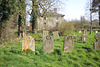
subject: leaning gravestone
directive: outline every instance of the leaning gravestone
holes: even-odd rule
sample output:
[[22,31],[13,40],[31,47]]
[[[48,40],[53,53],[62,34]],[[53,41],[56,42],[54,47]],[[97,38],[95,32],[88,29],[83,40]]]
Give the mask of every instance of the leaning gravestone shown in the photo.
[[97,41],[97,42],[94,43],[94,49],[100,49],[100,33],[98,33],[95,37]]
[[49,35],[49,31],[43,31],[43,39],[47,36]]
[[81,37],[82,42],[83,41],[87,41],[88,39],[87,30],[84,30],[84,32],[82,36]]
[[54,48],[54,41],[52,37],[50,36],[46,36],[43,40],[43,50],[48,53],[49,53],[53,52]]
[[72,36],[66,36],[64,40],[64,52],[72,52],[74,49],[74,40]]
[[53,39],[59,39],[59,36],[58,31],[54,31],[53,34]]
[[22,41],[22,51],[28,49],[32,49],[30,50],[35,51],[35,42],[34,38],[30,37],[32,36],[29,36],[25,37]]

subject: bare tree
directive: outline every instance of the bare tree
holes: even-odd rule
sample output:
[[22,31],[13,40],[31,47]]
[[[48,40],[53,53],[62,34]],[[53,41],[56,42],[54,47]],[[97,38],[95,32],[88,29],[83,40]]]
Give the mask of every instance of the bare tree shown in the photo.
[[[63,3],[62,4],[61,0],[30,0],[32,1],[32,5],[28,4],[26,5],[30,5],[32,8],[32,13],[30,14],[32,18],[31,17],[32,27],[32,33],[34,33],[34,29],[36,28],[36,20],[38,16],[44,16],[48,11],[52,11],[53,7],[54,9],[56,5],[57,7],[62,5]],[[29,12],[28,11],[28,13],[29,13]]]

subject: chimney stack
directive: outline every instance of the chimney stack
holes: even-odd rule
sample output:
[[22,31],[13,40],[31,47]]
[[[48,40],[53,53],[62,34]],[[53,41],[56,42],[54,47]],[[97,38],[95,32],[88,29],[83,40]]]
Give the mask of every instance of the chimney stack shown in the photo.
[[57,8],[54,8],[54,13],[57,13]]

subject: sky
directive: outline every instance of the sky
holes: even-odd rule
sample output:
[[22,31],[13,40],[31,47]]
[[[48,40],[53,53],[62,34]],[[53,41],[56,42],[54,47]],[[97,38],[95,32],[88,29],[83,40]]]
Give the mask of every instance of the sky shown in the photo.
[[[85,8],[87,1],[88,0],[61,0],[63,4],[62,9],[61,7],[59,11],[58,9],[58,13],[63,14],[65,15],[64,19],[68,21],[75,20],[80,20],[80,17],[85,15]],[[27,14],[26,20],[29,24],[30,17],[31,18],[28,14],[27,12]],[[29,6],[27,6],[26,9],[29,10],[32,8]],[[28,3],[32,4],[30,0],[27,0],[27,4]],[[29,12],[31,12],[30,10]]]
[[[31,19],[31,16],[29,15],[29,13],[31,14],[31,11],[32,11],[32,7],[28,5],[26,6],[26,22],[27,24],[30,24],[30,19]],[[26,3],[32,5],[32,1],[31,0],[26,0]],[[28,12],[30,12],[28,13]]]
[[[61,10],[58,12],[64,14],[66,16],[64,18],[68,21],[73,20],[77,19],[75,20],[80,20],[80,17],[85,15],[85,8],[87,1],[88,0],[66,0],[65,2],[64,0],[64,5],[63,5]],[[63,0],[62,1],[63,3]]]

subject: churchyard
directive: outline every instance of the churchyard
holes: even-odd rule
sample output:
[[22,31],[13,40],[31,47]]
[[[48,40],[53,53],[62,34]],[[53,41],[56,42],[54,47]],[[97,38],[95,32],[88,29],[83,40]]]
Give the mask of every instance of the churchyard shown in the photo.
[[83,0],[57,0],[0,0],[0,67],[100,67],[100,0],[86,0],[86,2]]
[[[54,33],[47,32],[45,31],[46,33],[43,32],[43,33],[39,33],[39,32],[33,34],[32,33],[28,33],[26,37],[19,37],[19,40],[16,39],[16,40],[13,40],[13,42],[4,42],[4,44],[0,44],[0,65],[1,67],[100,67],[100,42],[98,42],[100,39],[99,39],[100,37],[97,37],[100,36],[100,35],[95,36],[98,33],[92,32],[92,34],[89,34],[89,32],[81,32],[80,34],[79,32],[74,32],[72,34],[70,34],[70,36],[69,36],[66,34],[66,35],[60,36],[58,37],[58,33],[57,36],[56,36],[57,38],[56,38],[53,36]],[[94,46],[94,44],[96,42],[96,44],[99,44],[98,46]],[[86,34],[86,38],[84,38]],[[43,35],[43,37],[40,36]],[[96,42],[96,39],[97,39],[97,42]],[[42,34],[44,33],[45,35]],[[82,38],[82,36],[84,37]],[[89,37],[87,38],[87,36]],[[73,36],[74,33],[74,36]],[[25,47],[26,44],[26,47]]]

